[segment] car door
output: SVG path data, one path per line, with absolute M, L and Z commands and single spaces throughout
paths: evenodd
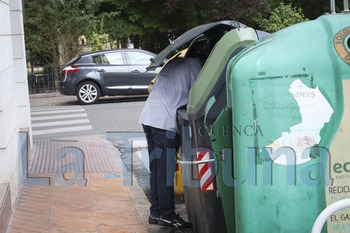
M 157 75 L 158 71 L 159 70 L 151 71 L 147 71 L 146 68 L 150 65 L 151 61 L 150 59 L 154 57 L 156 55 L 155 54 L 147 52 L 147 51 L 136 50 L 132 49 L 134 50 L 129 50 L 124 53 L 127 55 L 129 72 L 130 72 L 130 78 L 131 76 L 130 82 L 132 86 L 132 92 L 135 94 L 143 94 L 141 93 L 147 94 L 148 92 L 148 86 L 151 82 L 153 78 Z
M 130 91 L 131 87 L 129 83 L 130 77 L 129 70 L 122 52 L 120 51 L 110 51 L 108 52 L 102 53 L 99 55 L 93 56 L 93 60 L 97 66 L 97 71 L 101 78 L 101 80 L 106 90 L 106 94 L 110 95 L 115 94 L 124 94 Z

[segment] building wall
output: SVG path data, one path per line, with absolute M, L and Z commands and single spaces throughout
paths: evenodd
M 18 115 L 21 116 L 17 119 L 19 120 L 18 125 L 20 130 L 24 130 L 31 129 L 30 125 L 31 123 L 30 114 L 30 110 L 28 84 L 27 74 L 25 45 L 24 36 L 23 13 L 23 5 L 22 7 L 23 0 L 9 0 L 10 4 L 10 19 L 11 23 L 12 43 L 13 54 L 15 75 L 15 83 L 16 95 Z
M 19 189 L 18 180 L 18 137 L 19 131 L 28 131 L 31 135 L 30 118 L 30 110 L 26 68 L 26 61 L 24 39 L 23 21 L 22 0 L 0 0 L 0 91 L 0 184 L 9 184 L 12 201 L 14 205 Z M 0 199 L 0 204 L 3 202 Z

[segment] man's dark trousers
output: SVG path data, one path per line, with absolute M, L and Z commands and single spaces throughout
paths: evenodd
M 156 128 L 149 126 L 143 125 L 144 132 L 145 132 L 148 145 L 148 150 L 150 157 L 149 159 L 150 163 L 150 187 L 151 191 L 150 200 L 151 205 L 150 210 L 151 215 L 158 217 L 160 216 L 165 217 L 175 214 L 174 185 L 174 175 L 176 167 L 176 153 L 179 143 L 179 135 L 175 132 Z

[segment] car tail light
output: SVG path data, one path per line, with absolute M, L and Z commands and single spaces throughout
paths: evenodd
M 61 72 L 63 74 L 65 74 L 77 72 L 81 69 L 80 68 L 73 66 L 68 66 L 64 68 Z

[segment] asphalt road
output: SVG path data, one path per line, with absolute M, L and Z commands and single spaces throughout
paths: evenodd
M 94 130 L 98 133 L 104 133 L 107 131 L 132 131 L 130 132 L 138 131 L 142 132 L 142 128 L 138 121 L 140 115 L 143 108 L 145 102 L 145 98 L 138 98 L 136 99 L 123 99 L 120 101 L 101 102 L 101 103 L 94 105 L 88 105 L 84 107 L 86 110 L 89 118 L 93 125 Z
M 128 97 L 122 98 L 109 98 L 103 99 L 96 104 L 92 105 L 81 105 L 77 102 L 67 98 L 67 102 L 61 102 L 50 101 L 49 105 L 32 106 L 31 109 L 32 127 L 34 140 L 45 139 L 65 139 L 75 137 L 97 136 L 104 137 L 107 132 L 142 132 L 142 126 L 137 122 L 143 108 L 146 97 Z

